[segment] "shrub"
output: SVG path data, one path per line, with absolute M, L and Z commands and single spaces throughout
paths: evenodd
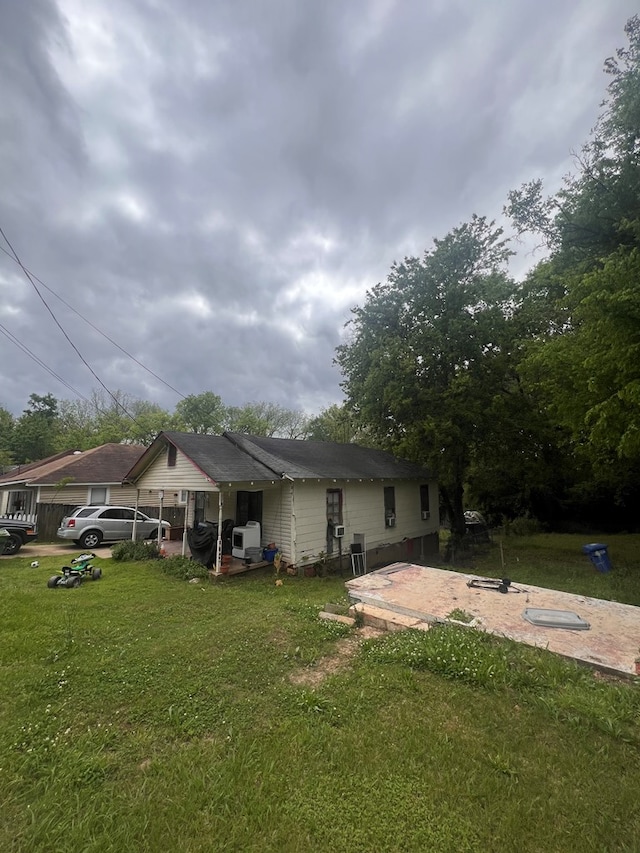
M 117 561 L 144 561 L 159 558 L 159 553 L 158 548 L 156 543 L 152 543 L 140 541 L 126 540 L 117 543 L 112 548 L 112 558 Z
M 535 535 L 542 532 L 542 525 L 538 520 L 529 516 L 521 516 L 509 521 L 505 521 L 504 530 L 506 535 L 525 536 Z
M 208 578 L 208 570 L 205 566 L 185 556 L 177 555 L 161 560 L 160 567 L 164 573 L 181 580 L 202 579 Z

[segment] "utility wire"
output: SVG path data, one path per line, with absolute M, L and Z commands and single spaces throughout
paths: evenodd
M 1 245 L 0 250 L 6 255 L 15 263 L 19 264 L 25 272 L 63 303 L 67 307 L 124 354 L 151 375 L 183 399 L 186 396 L 163 379 L 110 337 L 69 303 L 55 291 L 27 268 L 22 266 L 16 258 Z
M 38 296 L 67 341 L 83 363 L 101 386 L 113 400 L 116 405 L 135 423 L 142 429 L 142 425 L 138 423 L 135 417 L 120 403 L 116 397 L 104 383 L 86 360 L 78 348 L 73 342 L 42 295 L 32 276 L 23 264 L 1 226 L 0 227 L 0 234 L 8 245 L 14 258 L 35 290 Z
M 62 377 L 54 371 L 43 361 L 1 324 L 0 325 L 0 333 L 4 334 L 8 339 L 41 367 L 78 397 L 88 402 L 90 402 L 83 394 L 72 386 Z

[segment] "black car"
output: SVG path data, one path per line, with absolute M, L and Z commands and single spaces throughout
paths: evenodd
M 4 555 L 9 556 L 13 556 L 19 552 L 23 545 L 33 541 L 37 538 L 37 532 L 33 523 L 10 519 L 6 519 L 0 518 L 0 528 L 4 528 L 9 533 L 10 539 L 5 543 Z

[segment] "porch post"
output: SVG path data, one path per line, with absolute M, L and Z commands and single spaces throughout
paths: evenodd
M 187 528 L 189 521 L 189 510 L 191 498 L 191 491 L 187 491 L 187 499 L 185 507 L 184 520 L 184 524 L 182 540 L 182 549 L 181 553 L 184 558 L 186 556 L 187 542 Z
M 132 541 L 135 541 L 137 536 L 138 511 L 139 505 L 139 498 L 140 490 L 136 487 L 136 495 L 134 513 L 134 518 L 132 530 Z
M 217 536 L 216 559 L 216 574 L 219 574 L 221 570 L 222 548 L 222 532 L 223 500 L 222 490 L 218 490 L 218 531 Z
M 162 546 L 162 537 L 163 533 L 162 522 L 163 502 L 164 496 L 164 490 L 162 489 L 158 491 L 159 501 L 159 519 L 157 534 L 157 544 L 158 550 L 160 553 Z

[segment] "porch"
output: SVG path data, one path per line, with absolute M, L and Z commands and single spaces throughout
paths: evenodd
M 3 489 L 0 493 L 0 519 L 12 519 L 26 522 L 35 525 L 37 520 L 36 492 L 32 489 Z
M 261 569 L 273 567 L 273 563 L 264 560 L 248 563 L 244 560 L 230 556 L 224 558 L 228 561 L 229 567 L 228 571 L 219 573 L 218 576 L 223 574 L 230 576 L 248 573 L 257 569 Z M 167 539 L 162 542 L 166 557 L 175 556 L 180 556 L 183 552 L 183 544 L 181 539 Z M 213 570 L 209 572 L 210 580 L 216 578 L 216 573 Z M 185 556 L 190 557 L 188 545 Z

